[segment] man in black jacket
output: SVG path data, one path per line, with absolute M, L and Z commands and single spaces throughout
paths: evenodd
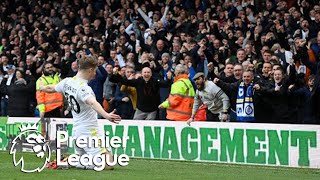
M 7 107 L 8 109 L 8 96 L 7 87 L 8 87 L 13 84 L 14 84 L 15 80 L 16 80 L 15 75 L 15 66 L 13 65 L 6 65 L 7 73 L 4 77 L 4 78 L 1 83 L 0 90 L 1 88 L 1 116 L 7 116 L 8 114 Z
M 305 41 L 301 41 L 299 44 L 300 48 L 298 50 L 296 58 L 299 60 L 301 60 L 302 63 L 308 67 L 315 76 L 314 81 L 314 86 L 311 93 L 311 100 L 313 115 L 315 116 L 317 125 L 318 124 L 320 124 L 320 110 L 319 112 L 320 104 L 320 62 L 315 63 L 310 61 L 309 60 L 308 51 L 307 53 L 307 48 L 310 49 L 310 48 L 309 44 L 306 48 L 306 43 Z
M 32 117 L 34 113 L 35 103 L 35 97 L 32 98 L 32 94 L 36 95 L 35 94 L 35 81 L 34 77 L 26 76 L 23 71 L 19 70 L 16 70 L 16 73 L 14 82 L 11 82 L 10 86 L 7 86 L 6 89 L 8 97 L 8 104 L 7 111 L 9 116 L 12 117 Z M 7 79 L 6 77 L 3 82 L 6 83 Z
M 168 79 L 169 80 L 165 81 L 158 79 L 153 78 L 151 69 L 148 67 L 144 67 L 142 70 L 142 77 L 141 77 L 137 79 L 133 79 L 133 76 L 128 79 L 122 77 L 118 74 L 112 76 L 110 79 L 111 82 L 116 82 L 116 83 L 120 82 L 122 84 L 130 86 L 135 87 L 137 91 L 137 106 L 136 111 L 134 115 L 134 120 L 152 120 L 156 119 L 157 112 L 158 106 L 160 103 L 160 95 L 159 91 L 160 87 L 170 87 L 171 83 L 172 73 L 169 71 L 167 74 Z

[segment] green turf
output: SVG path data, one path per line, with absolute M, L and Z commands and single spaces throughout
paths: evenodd
M 126 179 L 130 180 L 133 179 L 142 180 L 157 179 L 161 180 L 172 179 L 180 179 L 187 180 L 185 179 L 200 180 L 204 179 L 223 180 L 233 179 L 240 180 L 270 180 L 320 180 L 320 170 L 308 169 L 266 167 L 258 166 L 234 165 L 203 163 L 186 162 L 178 161 L 147 160 L 143 159 L 130 159 L 129 165 L 125 167 L 118 166 L 112 171 L 108 171 L 96 172 L 92 170 L 80 170 L 76 169 L 62 170 L 51 170 L 45 169 L 39 173 L 31 173 L 29 174 L 20 172 L 19 168 L 13 166 L 11 154 L 10 156 L 8 152 L 0 152 L 0 180 L 15 179 L 31 179 L 29 180 L 43 179 L 47 180 L 54 179 L 58 180 L 67 179 L 77 180 L 82 179 L 94 180 L 103 179 L 109 180 L 116 179 L 122 180 Z M 33 165 L 36 161 L 34 155 L 27 153 L 22 154 L 28 161 L 32 160 Z

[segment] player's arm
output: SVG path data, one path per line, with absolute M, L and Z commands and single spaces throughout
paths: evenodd
M 187 122 L 187 123 L 190 127 L 191 122 L 193 122 L 196 114 L 202 102 L 202 101 L 199 96 L 197 92 L 196 95 L 194 97 L 194 102 L 193 107 L 192 114 L 190 118 Z
M 168 97 L 166 101 L 159 105 L 159 108 L 174 108 L 179 105 L 182 101 L 183 97 L 179 95 L 184 94 L 186 94 L 187 89 L 186 89 L 184 85 L 182 86 L 180 85 L 184 82 L 176 82 L 176 83 L 172 85 L 170 92 L 170 96 Z
M 40 86 L 39 89 L 40 91 L 48 93 L 53 93 L 57 92 L 55 88 L 55 85 L 47 85 L 45 86 Z
M 51 93 L 53 93 L 57 92 L 55 86 L 57 85 L 44 85 L 44 83 L 42 79 L 39 79 L 38 84 L 39 89 L 38 90 L 42 92 Z
M 111 112 L 112 113 L 107 113 L 96 99 L 94 96 L 91 96 L 87 98 L 85 102 L 86 102 L 86 104 L 90 105 L 96 112 L 106 119 L 107 119 L 112 122 L 117 123 L 121 120 L 121 117 L 118 115 L 114 114 L 115 111 Z

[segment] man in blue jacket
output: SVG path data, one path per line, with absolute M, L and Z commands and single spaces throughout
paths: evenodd
M 105 81 L 107 77 L 107 73 L 105 69 L 101 64 L 97 69 L 96 71 L 96 75 L 95 79 L 91 80 L 88 84 L 93 90 L 95 94 L 97 100 L 102 106 L 103 100 L 103 86 Z

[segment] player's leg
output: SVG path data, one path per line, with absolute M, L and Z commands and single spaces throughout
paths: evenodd
M 91 142 L 89 142 L 91 146 L 89 146 L 85 148 L 84 149 L 86 153 L 92 156 L 104 156 L 105 160 L 104 163 L 108 162 L 107 161 L 107 160 L 112 163 L 113 162 L 114 162 L 113 154 L 112 153 L 111 148 L 109 148 L 103 147 L 101 142 L 100 141 L 97 143 L 93 141 Z M 90 137 L 105 137 L 103 133 L 96 128 L 94 128 L 90 130 Z M 113 166 L 106 164 L 104 169 L 107 170 L 112 170 L 114 169 Z M 100 165 L 102 160 L 102 159 L 98 158 L 97 160 Z M 98 147 L 93 146 L 98 143 Z M 87 168 L 91 168 L 93 167 L 89 167 Z

